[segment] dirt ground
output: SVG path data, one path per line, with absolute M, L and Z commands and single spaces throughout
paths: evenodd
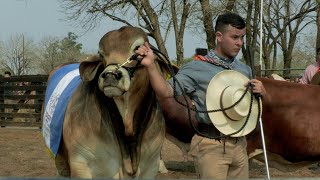
M 53 160 L 46 149 L 42 136 L 39 129 L 29 128 L 13 128 L 7 127 L 5 128 L 0 128 L 0 177 L 17 177 L 48 178 L 55 177 L 55 168 Z M 165 174 L 158 174 L 157 179 L 195 179 L 197 178 L 192 161 L 184 161 L 180 150 L 170 142 L 166 141 L 162 153 L 163 158 L 169 172 Z M 306 167 L 294 172 L 282 172 L 270 167 L 270 178 L 294 178 L 301 177 L 306 178 L 313 177 L 320 177 L 320 172 L 311 171 Z M 250 164 L 250 178 L 266 178 L 265 166 L 261 163 L 255 163 Z

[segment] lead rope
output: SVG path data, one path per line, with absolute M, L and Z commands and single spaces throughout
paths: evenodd
M 220 109 L 212 110 L 206 111 L 208 110 L 198 110 L 193 108 L 189 106 L 185 92 L 178 80 L 176 79 L 174 71 L 172 67 L 171 63 L 166 56 L 157 49 L 152 46 L 151 47 L 151 48 L 154 52 L 161 60 L 165 62 L 173 79 L 173 83 L 174 97 L 176 101 L 177 102 L 181 105 L 187 108 L 188 114 L 188 119 L 189 123 L 193 128 L 196 132 L 198 134 L 201 136 L 211 139 L 218 139 L 225 138 L 238 133 L 241 132 L 246 125 L 249 119 L 251 113 L 253 100 L 253 94 L 251 91 L 249 111 L 245 122 L 239 130 L 230 134 L 226 135 L 223 134 L 219 136 L 211 136 L 208 134 L 204 134 L 199 131 L 194 125 L 191 120 L 191 111 L 194 111 L 200 113 L 210 113 L 214 112 L 223 111 L 230 109 L 237 105 L 243 99 L 245 95 L 248 91 L 251 84 L 248 85 L 244 93 L 239 99 L 239 100 L 229 107 L 224 108 Z M 178 100 L 177 97 L 176 92 L 177 94 L 176 87 L 176 83 L 182 91 L 182 95 L 186 103 L 184 103 Z M 258 121 L 260 113 L 260 108 L 258 108 L 259 112 L 258 113 L 257 121 Z

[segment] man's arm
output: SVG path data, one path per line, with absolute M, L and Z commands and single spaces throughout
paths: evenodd
M 164 78 L 160 73 L 157 68 L 157 66 L 155 63 L 155 56 L 153 52 L 148 43 L 149 42 L 145 42 L 145 44 L 139 47 L 135 52 L 139 55 L 138 58 L 143 58 L 141 62 L 141 64 L 145 66 L 150 77 L 150 81 L 153 88 L 156 94 L 158 99 L 162 99 L 169 98 L 173 97 L 174 93 L 173 94 L 173 89 L 171 86 Z
M 151 84 L 155 92 L 160 105 L 162 109 L 162 112 L 166 122 L 166 132 L 170 134 L 173 133 L 176 138 L 185 142 L 190 142 L 192 138 L 195 133 L 194 127 L 198 127 L 198 122 L 196 118 L 195 111 L 189 112 L 187 108 L 178 103 L 174 97 L 174 91 L 171 85 L 164 78 L 159 71 L 155 62 L 155 57 L 152 50 L 150 48 L 147 42 L 137 50 L 136 53 L 139 54 L 138 58 L 143 58 L 141 64 L 146 67 L 149 75 Z M 187 96 L 186 97 L 187 101 L 185 103 L 191 107 L 192 103 L 191 99 Z M 177 99 L 182 102 L 186 99 L 182 96 L 178 96 Z M 179 127 L 179 131 L 172 131 L 177 128 L 175 127 Z
M 300 80 L 299 83 L 304 84 L 310 84 L 312 78 L 314 74 L 314 71 L 312 65 L 309 65 L 306 69 L 303 76 Z

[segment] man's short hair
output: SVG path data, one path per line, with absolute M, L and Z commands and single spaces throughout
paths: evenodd
M 9 74 L 7 75 L 11 76 L 11 72 L 9 71 L 5 71 L 4 74 Z
M 227 26 L 230 25 L 238 29 L 242 29 L 246 27 L 245 21 L 241 16 L 235 13 L 229 12 L 222 14 L 218 16 L 215 27 L 215 32 L 220 31 L 220 32 L 224 32 L 225 31 Z

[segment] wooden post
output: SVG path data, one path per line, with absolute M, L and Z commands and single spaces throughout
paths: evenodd
M 0 88 L 0 113 L 4 113 L 5 112 L 4 105 L 4 88 L 3 84 L 4 86 L 4 82 L 0 81 L 0 87 L 1 87 L 3 88 Z M 2 124 L 1 124 L 3 120 L 4 122 L 5 118 L 6 117 L 1 116 L 0 120 L 0 124 L 2 127 Z

